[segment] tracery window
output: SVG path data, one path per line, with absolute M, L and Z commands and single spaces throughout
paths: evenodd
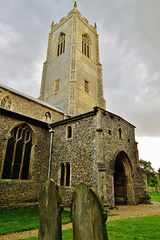
M 90 43 L 89 36 L 87 34 L 83 34 L 82 37 L 82 53 L 89 58 L 90 56 Z
M 32 133 L 31 131 L 26 124 L 21 124 L 16 127 L 9 133 L 4 163 L 2 177 L 2 179 L 29 179 L 30 160 L 32 144 Z
M 48 123 L 52 122 L 51 121 L 51 116 L 50 112 L 46 112 L 45 117 L 45 121 Z
M 70 163 L 68 162 L 64 163 L 61 163 L 61 178 L 60 185 L 63 186 L 70 186 Z
M 63 53 L 65 52 L 65 34 L 61 32 L 58 39 L 58 43 L 57 56 L 59 56 Z
M 4 97 L 1 101 L 1 107 L 9 110 L 11 107 L 11 103 L 10 98 L 11 97 L 8 96 Z

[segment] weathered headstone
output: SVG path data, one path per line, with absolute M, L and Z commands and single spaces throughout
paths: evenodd
M 60 193 L 58 189 L 58 187 L 54 181 L 50 179 L 48 179 L 45 184 L 42 191 L 40 198 L 40 215 L 39 234 L 38 239 L 41 240 L 62 240 L 62 232 L 61 222 L 62 202 L 62 198 Z
M 75 190 L 73 196 L 71 210 L 71 214 L 73 225 L 73 239 L 76 240 L 107 240 L 108 238 L 107 234 L 106 225 L 107 214 L 108 213 L 104 212 L 103 204 L 100 199 L 97 193 L 91 188 L 82 182 Z

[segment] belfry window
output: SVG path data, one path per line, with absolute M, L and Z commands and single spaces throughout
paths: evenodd
M 9 110 L 11 107 L 11 102 L 9 96 L 4 97 L 1 101 L 1 107 Z
M 9 133 L 4 163 L 2 177 L 2 179 L 29 179 L 30 160 L 32 144 L 32 133 L 31 131 L 26 124 L 21 124 L 16 127 Z
M 58 39 L 58 43 L 57 56 L 59 56 L 63 53 L 65 52 L 65 34 L 61 32 Z
M 90 43 L 89 38 L 87 34 L 83 34 L 82 37 L 82 53 L 89 58 L 90 56 Z
M 64 163 L 61 163 L 61 176 L 60 185 L 63 186 L 70 186 L 70 163 L 68 162 Z

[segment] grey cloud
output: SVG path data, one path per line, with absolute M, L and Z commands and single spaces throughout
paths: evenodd
M 159 126 L 160 118 L 160 113 L 159 109 L 160 103 L 160 42 L 160 33 L 159 29 L 160 23 L 160 19 L 159 14 L 160 4 L 159 0 L 111 0 L 82 0 L 78 2 L 78 10 L 88 19 L 90 24 L 97 22 L 98 30 L 100 41 L 100 57 L 103 69 L 104 91 L 107 104 L 107 110 L 115 113 L 123 117 L 127 120 L 136 125 L 138 136 L 156 136 L 160 135 L 160 130 Z M 0 0 L 0 54 L 1 82 L 20 91 L 24 92 L 35 97 L 39 97 L 39 92 L 43 62 L 45 61 L 47 49 L 48 35 L 50 31 L 50 25 L 52 21 L 57 22 L 72 9 L 74 1 L 68 0 L 44 0 L 31 0 L 13 0 Z

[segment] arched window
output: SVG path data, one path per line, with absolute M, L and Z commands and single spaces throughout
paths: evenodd
M 31 131 L 26 124 L 21 124 L 16 127 L 9 133 L 8 138 L 7 146 L 4 163 L 2 177 L 2 179 L 28 179 L 29 177 L 30 159 L 32 144 L 32 133 Z
M 50 112 L 46 112 L 45 117 L 45 121 L 48 123 L 52 122 L 51 121 L 51 116 Z
M 63 53 L 65 52 L 65 34 L 61 32 L 58 39 L 58 43 L 57 56 L 59 56 Z
M 82 53 L 89 58 L 90 56 L 90 43 L 89 36 L 87 34 L 83 34 L 82 37 Z
M 70 163 L 68 162 L 64 163 L 61 163 L 61 176 L 60 185 L 63 186 L 70 186 Z
M 11 107 L 11 103 L 10 98 L 11 97 L 8 96 L 4 97 L 1 101 L 1 107 L 9 110 Z

